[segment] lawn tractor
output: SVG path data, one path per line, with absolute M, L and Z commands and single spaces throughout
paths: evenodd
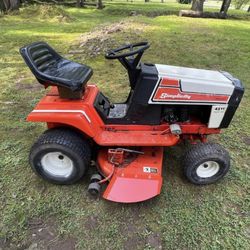
M 140 202 L 156 196 L 160 193 L 162 185 L 162 168 L 164 147 L 173 146 L 181 142 L 188 142 L 189 148 L 182 159 L 183 171 L 188 180 L 195 184 L 200 185 L 213 183 L 222 178 L 228 172 L 230 165 L 230 158 L 228 152 L 219 144 L 207 142 L 207 135 L 220 133 L 221 129 L 228 127 L 242 98 L 244 91 L 241 81 L 226 72 L 147 63 L 140 62 L 142 55 L 149 46 L 147 42 L 126 45 L 119 48 L 108 51 L 105 56 L 109 60 L 117 59 L 127 71 L 130 85 L 130 91 L 126 101 L 121 103 L 113 103 L 93 84 L 87 84 L 92 74 L 92 69 L 88 66 L 65 59 L 46 43 L 42 42 L 37 42 L 20 49 L 21 55 L 36 78 L 45 88 L 51 88 L 28 116 L 26 121 L 35 122 L 45 122 L 48 128 L 33 145 L 30 152 L 29 161 L 36 174 L 48 181 L 58 184 L 72 184 L 82 178 L 89 166 L 96 167 L 96 172 L 91 176 L 88 191 L 92 194 L 102 194 L 103 198 L 112 201 L 125 203 Z

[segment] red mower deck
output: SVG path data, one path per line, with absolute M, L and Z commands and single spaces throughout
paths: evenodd
M 108 154 L 106 149 L 101 150 L 98 156 L 98 164 L 100 168 L 101 173 L 105 176 L 110 175 L 113 171 L 113 174 L 107 187 L 103 194 L 103 198 L 111 201 L 128 203 L 137 202 L 149 199 L 160 194 L 162 183 L 162 175 L 163 147 L 144 147 L 139 150 L 144 153 L 139 155 L 138 155 L 127 164 L 124 162 L 130 161 L 129 156 L 125 157 L 123 165 L 116 167 L 108 161 Z

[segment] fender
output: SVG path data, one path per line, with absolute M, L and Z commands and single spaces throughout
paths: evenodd
M 87 136 L 93 138 L 97 134 L 101 132 L 101 127 L 103 127 L 103 122 L 99 116 L 94 108 L 93 103 L 98 92 L 98 90 L 94 85 L 89 86 L 85 94 L 85 98 L 81 100 L 67 100 L 59 98 L 57 90 L 58 89 L 52 88 L 50 92 L 44 97 L 41 100 L 32 112 L 28 116 L 26 120 L 32 122 L 46 122 L 50 128 L 57 126 L 65 125 L 73 127 L 83 132 Z
M 54 123 L 66 125 L 71 126 L 78 129 L 88 136 L 89 137 L 93 137 L 95 136 L 97 131 L 94 127 L 92 122 L 88 115 L 83 111 L 81 110 L 51 110 L 35 109 L 28 115 L 27 120 L 28 121 L 35 122 L 39 122 Z

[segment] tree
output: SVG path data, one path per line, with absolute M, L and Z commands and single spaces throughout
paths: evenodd
M 195 11 L 200 12 L 202 13 L 203 11 L 203 7 L 205 0 L 193 0 L 192 3 L 192 5 L 191 10 Z M 230 6 L 231 2 L 231 0 L 223 0 L 222 5 L 220 11 L 220 13 L 227 14 L 227 12 Z M 240 0 L 243 1 L 245 0 Z
M 193 0 L 192 3 L 192 5 L 191 10 L 196 12 L 203 13 L 203 7 L 205 0 Z M 231 0 L 223 0 L 222 5 L 220 11 L 221 14 L 226 15 L 231 3 Z
M 179 16 L 194 17 L 203 17 L 203 7 L 205 0 L 193 0 L 192 3 L 191 10 L 182 10 L 179 12 Z M 185 0 L 181 0 L 183 1 Z
M 220 12 L 203 12 L 203 7 L 205 0 L 193 0 L 192 3 L 191 10 L 181 10 L 179 14 L 180 16 L 193 17 L 213 18 L 226 18 L 227 16 L 227 12 L 231 3 L 231 0 L 223 0 Z
M 4 11 L 5 9 L 5 7 L 3 1 L 0 1 L 0 13 Z
M 236 9 L 240 9 L 244 6 L 246 6 L 249 2 L 250 4 L 250 0 L 233 0 L 233 3 Z
M 0 10 L 4 12 L 12 11 L 14 10 L 18 10 L 20 5 L 20 0 L 1 0 L 0 3 Z
M 103 0 L 97 0 L 97 9 L 103 9 L 104 7 L 102 1 Z
M 76 7 L 80 7 L 78 8 L 83 7 L 83 0 L 77 0 L 76 3 Z
M 220 13 L 227 14 L 227 12 L 230 6 L 231 2 L 231 0 L 223 0 L 222 5 L 220 11 Z
M 203 12 L 203 7 L 205 0 L 193 0 L 192 3 L 191 10 L 199 12 Z

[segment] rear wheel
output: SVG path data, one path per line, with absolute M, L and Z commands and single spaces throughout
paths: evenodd
M 71 184 L 79 180 L 83 176 L 87 169 L 90 163 L 91 156 L 91 152 L 89 143 L 82 136 L 82 135 L 72 130 L 65 128 L 56 128 L 54 129 L 50 129 L 46 131 L 39 137 L 37 141 L 32 147 L 30 153 L 29 160 L 31 165 L 33 169 L 39 176 L 48 181 L 58 184 Z
M 230 167 L 230 157 L 228 153 L 221 145 L 214 143 L 199 143 L 199 144 L 192 146 L 185 155 L 183 159 L 183 163 L 184 173 L 188 180 L 195 184 L 199 185 L 210 184 L 215 182 L 225 176 L 228 171 Z

